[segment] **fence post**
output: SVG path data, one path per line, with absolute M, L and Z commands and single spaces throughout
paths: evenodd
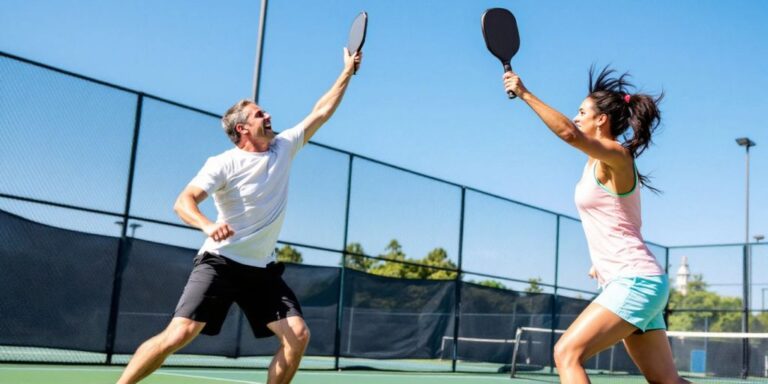
M 555 336 L 557 314 L 559 278 L 559 251 L 560 229 L 560 225 L 561 219 L 560 215 L 556 215 L 556 228 L 555 251 L 555 271 L 554 292 L 552 297 L 551 322 L 550 344 L 551 348 L 549 348 L 549 354 L 550 374 L 554 373 L 554 359 L 553 352 Z
M 458 269 L 456 274 L 455 287 L 454 320 L 452 359 L 452 372 L 456 372 L 456 367 L 458 356 L 458 343 L 461 307 L 462 268 L 463 260 L 463 248 L 464 226 L 466 188 L 462 186 L 461 191 L 460 212 L 459 233 L 458 256 Z
M 334 350 L 334 369 L 339 371 L 339 365 L 341 341 L 341 336 L 343 321 L 344 284 L 346 267 L 346 263 L 349 222 L 352 177 L 354 156 L 350 154 L 348 168 L 347 191 L 345 211 L 345 217 L 343 243 L 341 259 L 341 265 L 338 296 L 338 306 L 336 322 L 336 328 Z
M 749 296 L 750 288 L 749 273 L 750 247 L 748 243 L 745 243 L 743 247 L 743 302 L 742 325 L 742 333 L 749 333 L 749 318 L 750 314 L 749 307 Z M 746 379 L 749 373 L 749 357 L 750 353 L 749 346 L 749 340 L 745 337 L 742 341 L 742 371 L 741 378 Z
M 122 219 L 122 227 L 115 264 L 115 269 L 113 273 L 113 284 L 105 349 L 106 355 L 106 364 L 111 364 L 114 351 L 114 345 L 116 333 L 116 325 L 119 312 L 119 305 L 123 271 L 127 262 L 127 257 L 133 242 L 127 238 L 127 232 L 130 209 L 137 148 L 143 105 L 144 94 L 138 92 L 135 116 L 133 137 L 131 150 L 126 195 L 125 204 Z
M 669 264 L 670 266 L 669 257 L 669 247 L 665 247 L 665 257 L 664 270 L 669 280 Z M 669 324 L 669 317 L 670 313 L 669 306 L 669 301 L 668 299 L 664 309 L 663 315 L 665 324 L 668 326 Z

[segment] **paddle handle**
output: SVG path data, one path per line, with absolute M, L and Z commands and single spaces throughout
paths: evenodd
M 353 76 L 357 74 L 358 66 L 354 64 L 353 65 Z M 359 48 L 357 49 L 359 50 L 354 52 L 350 52 L 350 55 L 354 57 L 356 53 L 361 49 Z
M 504 72 L 511 72 L 512 70 L 510 63 L 506 62 L 504 63 L 503 64 L 504 68 Z M 507 92 L 509 99 L 514 99 L 518 96 L 511 90 Z

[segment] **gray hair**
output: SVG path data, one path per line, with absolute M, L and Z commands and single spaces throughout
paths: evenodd
M 240 139 L 240 133 L 235 128 L 237 124 L 246 124 L 248 116 L 246 109 L 245 108 L 250 105 L 256 105 L 252 100 L 244 99 L 239 101 L 225 112 L 221 120 L 222 126 L 225 132 L 233 143 L 237 144 Z

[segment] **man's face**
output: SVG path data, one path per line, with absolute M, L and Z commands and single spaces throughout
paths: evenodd
M 275 133 L 272 131 L 271 120 L 271 116 L 265 111 L 261 109 L 258 105 L 250 104 L 244 108 L 247 114 L 247 118 L 246 123 L 242 125 L 241 135 L 247 131 L 254 140 L 270 142 L 275 137 Z

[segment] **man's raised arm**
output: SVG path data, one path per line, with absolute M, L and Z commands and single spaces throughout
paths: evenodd
M 350 55 L 348 50 L 344 47 L 344 67 L 341 74 L 330 89 L 318 101 L 315 105 L 311 113 L 303 120 L 304 132 L 304 143 L 306 144 L 318 129 L 332 116 L 342 99 L 351 78 L 360 64 L 362 57 L 362 53 L 358 52 L 354 55 Z

